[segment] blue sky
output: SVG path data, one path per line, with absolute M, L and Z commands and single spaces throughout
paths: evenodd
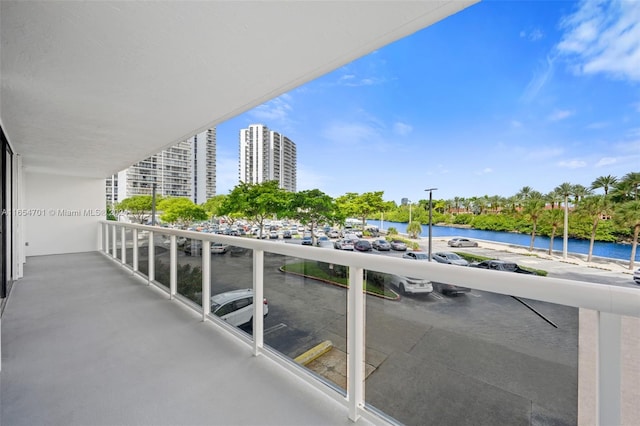
M 252 123 L 261 123 L 290 137 L 298 147 L 298 190 L 317 188 L 334 197 L 350 192 L 384 191 L 383 199 L 398 202 L 404 197 L 414 201 L 427 198 L 424 188 L 437 187 L 434 198 L 444 199 L 488 195 L 513 196 L 524 185 L 545 193 L 564 182 L 588 186 L 597 176 L 640 172 L 640 0 L 620 2 L 512 1 L 484 1 L 411 36 L 380 49 L 356 61 L 217 126 L 217 194 L 227 194 L 238 182 L 238 131 Z

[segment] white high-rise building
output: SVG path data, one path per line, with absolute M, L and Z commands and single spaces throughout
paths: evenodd
M 197 134 L 130 167 L 107 179 L 106 186 L 108 204 L 114 203 L 135 195 L 152 195 L 153 184 L 156 183 L 156 194 L 163 196 L 182 197 L 190 198 L 197 205 L 216 195 L 216 129 L 212 128 Z
M 272 180 L 277 180 L 280 187 L 288 191 L 297 192 L 297 155 L 295 143 L 280 133 L 268 129 L 264 124 L 254 124 L 245 129 L 241 129 L 239 134 L 240 146 L 239 157 L 240 161 L 239 170 L 239 181 L 247 183 L 260 183 Z

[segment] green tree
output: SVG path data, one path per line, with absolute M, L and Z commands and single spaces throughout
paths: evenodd
M 576 209 L 576 213 L 579 217 L 583 217 L 591 221 L 591 230 L 590 241 L 587 262 L 591 262 L 593 250 L 597 229 L 602 216 L 610 213 L 610 206 L 605 196 L 590 196 L 582 199 L 578 204 Z
M 260 238 L 262 238 L 262 232 L 265 220 L 274 216 L 280 215 L 284 216 L 289 211 L 290 193 L 280 188 L 277 181 L 268 181 L 258 184 L 251 184 L 243 182 L 235 186 L 219 208 L 219 214 L 226 215 L 241 214 L 258 225 L 260 230 Z
M 530 198 L 525 202 L 524 209 L 524 213 L 529 217 L 533 224 L 530 243 L 529 251 L 533 250 L 537 227 L 538 220 L 545 209 L 546 204 L 543 199 L 537 198 Z
M 562 196 L 564 200 L 564 215 L 563 238 L 563 257 L 566 258 L 567 257 L 568 243 L 568 203 L 569 197 L 573 192 L 574 186 L 567 182 L 560 184 L 554 191 Z
M 228 197 L 222 194 L 221 195 L 217 195 L 208 199 L 207 201 L 202 204 L 202 206 L 205 210 L 210 218 L 220 216 L 219 210 L 224 201 Z
M 618 180 L 617 178 L 611 175 L 607 175 L 605 176 L 601 176 L 595 179 L 591 184 L 591 189 L 593 190 L 601 188 L 604 190 L 604 195 L 607 196 L 610 189 L 614 187 Z
M 362 228 L 366 229 L 366 219 L 383 210 L 385 206 L 385 203 L 382 198 L 383 194 L 383 190 L 376 192 L 367 192 L 362 194 L 352 193 L 348 193 L 336 199 L 336 203 L 341 213 L 345 217 L 354 216 L 362 221 Z
M 315 229 L 317 225 L 324 223 L 332 223 L 341 222 L 345 219 L 340 214 L 340 212 L 333 198 L 318 189 L 306 190 L 291 194 L 291 198 L 286 216 L 297 220 L 304 225 L 309 225 L 311 229 Z
M 638 237 L 640 233 L 640 200 L 633 200 L 621 204 L 616 207 L 614 213 L 614 220 L 622 227 L 630 228 L 632 232 L 632 246 L 629 267 L 631 271 L 634 267 L 635 256 L 638 242 Z
M 422 233 L 422 228 L 420 222 L 416 221 L 413 221 L 407 225 L 407 234 L 408 232 L 410 238 L 415 239 Z
M 207 213 L 203 207 L 197 205 L 189 199 L 185 197 L 178 197 L 174 198 L 164 198 L 158 205 L 158 209 L 163 212 L 160 218 L 162 221 L 170 223 L 180 222 L 186 224 L 196 221 L 204 220 L 208 219 Z
M 633 198 L 633 200 L 638 200 L 640 184 L 640 172 L 630 172 L 622 178 L 621 182 L 630 187 Z
M 117 204 L 115 210 L 126 211 L 139 223 L 144 223 L 147 218 L 151 213 L 152 207 L 152 195 L 137 195 L 125 199 L 118 203 Z M 156 197 L 156 202 L 159 204 L 162 199 L 161 197 Z
M 548 254 L 551 255 L 553 250 L 553 244 L 556 232 L 558 228 L 562 224 L 563 220 L 563 211 L 559 209 L 552 209 L 548 210 L 545 210 L 542 215 L 541 220 L 548 224 L 551 228 L 549 249 L 548 250 Z

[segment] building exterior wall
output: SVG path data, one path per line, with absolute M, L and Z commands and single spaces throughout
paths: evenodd
M 103 179 L 86 178 L 54 175 L 44 173 L 26 172 L 24 176 L 25 193 L 23 212 L 30 212 L 24 216 L 25 227 L 24 228 L 25 256 L 30 256 L 82 252 L 98 250 L 100 246 L 99 221 L 106 219 Z
M 216 194 L 216 168 L 215 164 L 216 154 L 216 130 L 212 128 L 193 136 L 122 171 L 106 180 L 106 198 L 109 205 L 135 195 L 151 195 L 153 190 L 153 184 L 156 183 L 156 193 L 162 196 L 187 197 L 199 205 Z
M 271 131 L 265 126 L 261 124 L 254 124 L 245 129 L 241 129 L 239 133 L 239 180 L 242 182 L 256 184 L 271 180 L 277 180 L 281 188 L 293 192 L 297 191 L 297 156 L 295 143 L 279 132 Z

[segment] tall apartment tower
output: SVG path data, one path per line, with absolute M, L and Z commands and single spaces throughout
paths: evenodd
M 297 192 L 297 155 L 295 143 L 280 133 L 268 129 L 264 124 L 254 124 L 245 129 L 241 129 L 239 134 L 240 148 L 239 181 L 247 183 L 261 183 L 271 180 L 277 180 L 281 188 L 291 192 Z
M 114 203 L 135 195 L 152 195 L 153 184 L 156 183 L 156 193 L 162 196 L 185 197 L 189 198 L 197 204 L 201 204 L 216 194 L 216 129 L 212 128 L 197 134 L 130 167 L 107 179 L 106 187 L 108 204 Z

